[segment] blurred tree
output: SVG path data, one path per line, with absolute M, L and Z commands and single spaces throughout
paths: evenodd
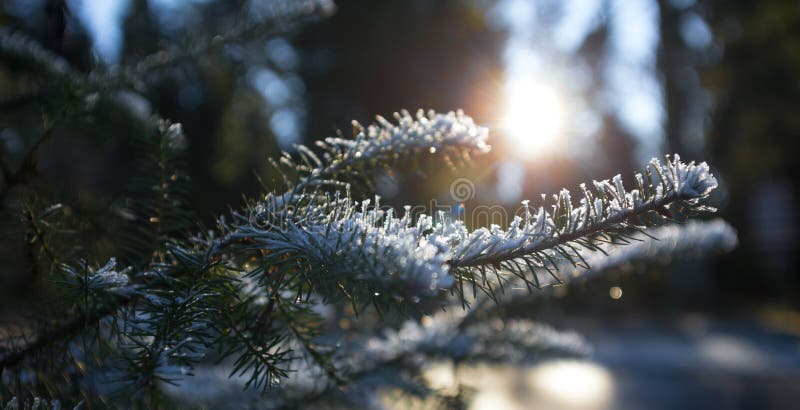
M 755 288 L 772 300 L 781 300 L 796 307 L 800 294 L 800 279 L 797 271 L 800 242 L 798 238 L 798 162 L 795 157 L 800 139 L 800 119 L 796 114 L 800 106 L 800 9 L 794 1 L 747 2 L 709 1 L 701 3 L 708 9 L 718 47 L 725 50 L 719 63 L 702 71 L 703 84 L 714 93 L 714 107 L 708 137 L 710 152 L 725 177 L 725 188 L 729 195 L 724 212 L 741 230 L 743 245 L 740 250 L 724 260 L 719 270 L 719 280 L 736 300 L 753 298 Z

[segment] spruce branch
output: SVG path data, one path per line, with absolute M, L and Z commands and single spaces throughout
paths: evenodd
M 394 217 L 391 210 L 384 212 L 367 200 L 360 204 L 349 199 L 336 196 L 331 206 L 321 205 L 313 208 L 310 215 L 300 215 L 298 223 L 289 219 L 259 222 L 260 209 L 256 208 L 230 236 L 252 250 L 268 250 L 268 254 L 262 258 L 264 262 L 274 266 L 286 265 L 285 257 L 296 267 L 307 274 L 313 291 L 331 296 L 327 289 L 346 289 L 354 304 L 393 289 L 395 294 L 406 290 L 412 295 L 434 291 L 450 285 L 445 265 L 446 249 L 444 244 L 427 240 L 426 233 L 433 225 L 432 218 L 424 216 L 413 224 L 410 211 L 401 218 Z
M 123 213 L 129 223 L 121 238 L 127 262 L 138 267 L 147 267 L 151 262 L 164 263 L 167 258 L 166 253 L 170 246 L 178 238 L 185 237 L 196 223 L 188 207 L 189 181 L 183 170 L 185 150 L 188 142 L 180 124 L 154 118 L 155 130 L 133 140 L 131 145 L 141 151 L 136 166 L 137 170 L 130 183 L 129 201 Z
M 328 347 L 322 345 L 316 341 L 321 335 L 320 329 L 323 323 L 322 319 L 307 306 L 303 304 L 293 303 L 285 303 L 278 298 L 278 309 L 296 341 L 300 344 L 305 351 L 309 362 L 323 371 L 327 377 L 339 386 L 344 386 L 347 382 L 343 376 L 339 374 L 339 371 L 332 359 L 333 355 Z
M 55 344 L 71 341 L 82 331 L 89 327 L 96 325 L 105 318 L 113 314 L 121 307 L 126 305 L 136 288 L 129 284 L 129 270 L 119 270 L 113 257 L 103 266 L 97 269 L 91 269 L 85 261 L 79 262 L 76 266 L 61 264 L 60 278 L 53 281 L 72 291 L 74 300 L 78 303 L 72 312 L 66 312 L 65 319 L 47 325 L 38 332 L 34 340 L 26 340 L 25 345 L 9 351 L 0 356 L 0 371 L 16 367 L 26 359 L 35 356 L 48 349 Z M 94 302 L 86 304 L 90 298 Z
M 705 211 L 714 211 L 707 204 L 707 198 L 717 184 L 706 163 L 683 163 L 677 154 L 663 164 L 654 158 L 642 173 L 635 173 L 636 189 L 626 191 L 619 174 L 611 180 L 595 181 L 593 191 L 582 184 L 582 197 L 576 207 L 573 203 L 571 193 L 565 189 L 553 197 L 548 211 L 543 204 L 533 215 L 527 201 L 523 202 L 525 212 L 524 217 L 516 216 L 506 230 L 494 225 L 489 229 L 483 228 L 470 232 L 459 222 L 435 230 L 433 235 L 443 235 L 450 240 L 453 250 L 449 265 L 453 273 L 468 281 L 487 283 L 485 272 L 509 272 L 523 279 L 530 271 L 545 270 L 553 274 L 558 268 L 558 260 L 568 260 L 573 266 L 589 267 L 579 249 L 599 250 L 602 243 L 626 244 L 630 242 L 632 234 L 642 232 L 644 228 L 661 224 Z M 532 280 L 525 280 L 528 287 L 541 287 L 535 275 Z
M 587 280 L 627 266 L 639 267 L 644 264 L 664 264 L 676 259 L 692 259 L 731 251 L 738 245 L 738 239 L 735 229 L 722 219 L 717 218 L 709 221 L 692 220 L 682 224 L 674 224 L 646 229 L 646 234 L 634 234 L 633 240 L 623 247 L 609 242 L 600 244 L 596 250 L 581 249 L 582 259 L 588 264 L 588 268 L 577 267 L 567 261 L 562 261 L 556 270 L 566 273 L 563 280 L 568 284 L 577 280 Z M 474 322 L 478 314 L 498 307 L 536 298 L 543 297 L 542 293 L 531 293 L 526 284 L 527 279 L 514 277 L 506 284 L 504 293 L 495 295 L 494 299 L 485 294 L 478 294 L 462 323 L 462 328 Z M 542 288 L 562 283 L 562 280 L 539 272 L 537 282 Z
M 229 44 L 238 44 L 254 39 L 262 39 L 287 31 L 296 26 L 305 22 L 330 16 L 335 12 L 336 6 L 332 0 L 276 0 L 270 7 L 270 16 L 259 18 L 246 17 L 227 32 L 210 36 L 197 40 L 190 46 L 158 51 L 143 58 L 136 64 L 132 66 L 121 66 L 115 67 L 105 75 L 109 77 L 103 81 L 123 79 L 125 83 L 133 85 L 143 83 L 147 76 L 156 75 L 162 70 L 171 69 L 187 61 L 191 61 L 208 54 Z M 103 74 L 96 74 L 101 79 Z
M 193 60 L 227 44 L 245 41 L 254 38 L 261 38 L 285 31 L 289 26 L 310 18 L 324 17 L 333 13 L 335 6 L 331 0 L 304 0 L 300 1 L 280 1 L 272 7 L 273 13 L 267 19 L 259 20 L 248 19 L 227 32 L 210 36 L 196 41 L 193 46 L 158 51 L 142 58 L 137 64 L 131 66 L 123 65 L 106 70 L 102 67 L 97 68 L 86 74 L 78 72 L 65 60 L 26 35 L 4 28 L 0 30 L 0 62 L 11 69 L 52 80 L 57 79 L 73 91 L 80 91 L 80 95 L 88 95 L 94 92 L 107 92 L 126 88 L 141 89 L 146 83 L 146 77 L 168 68 L 173 68 L 183 62 Z
M 578 357 L 587 355 L 591 349 L 586 340 L 575 332 L 557 330 L 549 326 L 527 320 L 512 320 L 500 327 L 497 321 L 488 321 L 461 326 L 467 312 L 456 308 L 424 317 L 422 321 L 406 320 L 397 328 L 387 327 L 380 331 L 349 334 L 331 356 L 331 363 L 347 379 L 344 385 L 315 367 L 300 367 L 282 384 L 281 389 L 272 392 L 270 403 L 264 403 L 268 408 L 288 408 L 319 403 L 336 403 L 341 406 L 362 406 L 366 403 L 379 403 L 376 396 L 380 389 L 396 387 L 420 396 L 434 393 L 421 376 L 427 366 L 436 361 L 451 360 L 457 363 L 490 362 L 514 363 L 531 362 L 547 357 Z M 241 396 L 236 387 L 241 381 L 234 379 L 221 379 L 218 375 L 224 374 L 214 368 L 198 369 L 199 380 L 189 380 L 169 393 L 184 400 L 191 400 L 193 391 L 205 391 L 207 385 L 226 386 L 218 389 L 223 395 L 217 400 L 240 400 Z M 225 396 L 224 391 L 237 392 L 231 397 Z
M 282 168 L 294 172 L 295 182 L 288 182 L 290 190 L 282 195 L 271 194 L 234 215 L 235 220 L 232 226 L 222 223 L 224 234 L 210 245 L 205 257 L 213 257 L 234 250 L 253 253 L 268 252 L 259 259 L 268 266 L 281 266 L 304 278 L 300 293 L 313 292 L 329 297 L 338 295 L 348 299 L 357 312 L 366 304 L 400 295 L 404 298 L 422 293 L 433 293 L 450 286 L 445 266 L 446 248 L 442 243 L 427 239 L 427 233 L 433 228 L 433 218 L 424 216 L 415 222 L 409 208 L 403 217 L 397 219 L 392 210 L 382 211 L 376 198 L 374 207 L 369 200 L 358 202 L 351 200 L 345 183 L 335 178 L 352 174 L 353 170 L 382 164 L 422 152 L 434 152 L 461 158 L 489 151 L 487 129 L 475 125 L 472 119 L 461 112 L 450 112 L 446 114 L 424 113 L 420 110 L 414 118 L 406 111 L 396 114 L 397 124 L 392 124 L 379 117 L 375 125 L 360 127 L 353 139 L 329 138 L 319 145 L 323 150 L 321 157 L 305 147 L 298 147 L 298 161 L 285 153 L 281 159 Z M 339 189 L 330 195 L 319 189 L 327 184 Z M 253 272 L 263 279 L 268 277 L 270 271 L 263 269 Z
M 8 195 L 14 187 L 28 184 L 38 173 L 38 166 L 37 155 L 40 147 L 52 138 L 57 123 L 64 118 L 69 110 L 65 107 L 51 119 L 44 117 L 42 131 L 19 162 L 18 168 L 12 170 L 4 159 L 0 158 L 0 170 L 3 174 L 4 184 L 0 190 L 0 209 L 5 208 L 5 201 Z
M 529 288 L 542 286 L 536 272 L 545 270 L 555 275 L 563 259 L 575 266 L 589 267 L 580 250 L 601 250 L 600 245 L 607 242 L 618 244 L 629 243 L 635 233 L 643 232 L 644 228 L 712 209 L 706 205 L 707 196 L 717 185 L 706 164 L 683 163 L 677 155 L 663 164 L 655 158 L 642 173 L 635 174 L 636 189 L 626 191 L 619 175 L 611 181 L 594 181 L 594 191 L 583 186 L 583 196 L 577 207 L 573 204 L 570 193 L 564 189 L 554 197 L 549 212 L 542 206 L 534 215 L 525 202 L 525 217 L 516 217 L 505 231 L 497 226 L 470 231 L 459 221 L 434 222 L 431 217 L 422 215 L 415 223 L 409 213 L 398 219 L 392 212 L 369 209 L 369 201 L 362 202 L 360 207 L 348 197 L 335 196 L 291 214 L 274 215 L 268 202 L 253 208 L 248 216 L 239 216 L 244 223 L 237 225 L 230 237 L 249 244 L 252 249 L 269 249 L 274 258 L 290 255 L 301 260 L 316 274 L 310 282 L 334 284 L 328 287 L 352 290 L 368 287 L 362 294 L 371 299 L 392 286 L 386 286 L 394 279 L 402 279 L 408 284 L 427 284 L 427 290 L 434 292 L 464 281 L 493 295 L 495 286 L 504 285 L 498 273 L 509 272 L 525 280 Z M 498 280 L 487 280 L 486 271 L 496 274 Z M 453 290 L 464 296 L 461 286 Z
M 158 382 L 175 383 L 185 375 L 190 374 L 193 365 L 203 358 L 214 337 L 211 331 L 215 322 L 213 319 L 219 316 L 219 304 L 213 302 L 218 295 L 204 283 L 198 285 L 182 283 L 168 291 L 152 291 L 145 293 L 130 310 L 120 332 L 123 350 L 123 360 L 127 363 L 120 380 L 127 380 L 138 390 L 156 389 Z
M 15 396 L 6 402 L 3 408 L 5 410 L 61 410 L 62 408 L 60 400 L 56 399 L 49 399 L 42 397 L 36 396 L 31 399 L 25 399 L 21 400 L 16 396 Z M 77 410 L 81 408 L 81 404 L 74 406 L 72 410 Z M 0 405 L 2 405 L 3 401 L 0 401 Z
M 468 160 L 471 155 L 486 153 L 491 149 L 486 142 L 488 138 L 488 129 L 476 125 L 472 119 L 461 111 L 442 113 L 418 110 L 413 117 L 406 109 L 394 114 L 395 124 L 380 116 L 376 116 L 376 122 L 366 127 L 353 121 L 353 138 L 330 137 L 316 143 L 317 147 L 323 152 L 321 158 L 310 148 L 302 145 L 296 146 L 298 160 L 284 152 L 276 166 L 284 175 L 289 191 L 280 195 L 271 194 L 266 197 L 272 209 L 277 209 L 304 199 L 303 194 L 325 185 L 340 187 L 349 179 L 369 180 L 373 169 L 388 166 L 394 162 L 422 153 L 439 154 L 448 162 L 453 162 L 451 158 Z
M 271 269 L 276 275 L 265 288 L 267 294 L 262 296 L 244 282 L 231 283 L 230 295 L 235 303 L 223 312 L 222 322 L 224 326 L 219 331 L 218 344 L 221 348 L 221 361 L 231 356 L 236 357 L 228 376 L 247 377 L 244 388 L 252 386 L 263 391 L 274 386 L 280 380 L 288 375 L 286 366 L 293 357 L 291 349 L 286 346 L 290 332 L 275 320 L 275 311 L 281 297 L 280 288 L 285 276 L 285 272 L 277 272 Z M 267 303 L 259 303 L 264 297 Z
M 333 382 L 322 388 L 301 384 L 287 386 L 288 398 L 296 397 L 306 401 L 341 401 L 349 405 L 371 402 L 377 402 L 376 395 L 380 388 L 395 387 L 419 396 L 429 395 L 433 391 L 421 377 L 424 370 L 432 363 L 444 360 L 456 363 L 504 363 L 518 365 L 522 363 L 532 363 L 543 358 L 564 357 L 584 357 L 592 350 L 589 344 L 582 336 L 572 331 L 560 331 L 550 326 L 529 320 L 518 319 L 500 322 L 485 321 L 471 324 L 463 330 L 459 327 L 465 316 L 464 312 L 456 308 L 425 317 L 423 321 L 407 320 L 397 329 L 386 329 L 379 335 L 364 335 L 363 339 L 349 340 L 337 355 L 340 368 L 347 369 L 348 385 L 342 390 Z
M 412 320 L 405 321 L 399 329 L 388 329 L 380 336 L 367 338 L 365 347 L 355 344 L 357 352 L 348 352 L 349 367 L 360 373 L 376 368 L 387 362 L 394 362 L 398 357 L 410 364 L 416 361 L 428 361 L 438 358 L 449 358 L 457 361 L 474 360 L 500 360 L 500 355 L 505 357 L 502 361 L 512 362 L 522 360 L 521 354 L 528 358 L 550 351 L 558 355 L 577 356 L 585 355 L 589 350 L 586 341 L 574 332 L 559 332 L 548 326 L 535 324 L 531 321 L 521 320 L 502 326 L 486 321 L 461 326 L 468 313 L 460 309 L 451 309 L 424 318 L 420 321 Z M 501 339 L 506 343 L 527 346 L 523 349 L 517 349 L 500 343 Z
M 625 246 L 616 246 L 607 243 L 600 245 L 601 250 L 585 253 L 584 257 L 590 268 L 578 272 L 578 277 L 584 278 L 593 277 L 626 264 L 647 262 L 652 263 L 668 262 L 678 258 L 691 258 L 728 252 L 734 249 L 738 243 L 736 229 L 722 219 L 716 218 L 708 221 L 692 220 L 682 224 L 674 224 L 648 229 L 647 234 Z
M 72 68 L 68 62 L 58 55 L 45 48 L 37 41 L 21 33 L 4 28 L 0 30 L 0 60 L 6 66 L 13 70 L 23 71 L 29 75 L 36 75 L 48 78 L 66 79 L 73 82 L 79 81 L 80 75 Z
M 32 286 L 43 276 L 40 271 L 39 262 L 40 256 L 44 255 L 48 266 L 51 268 L 59 264 L 59 258 L 56 253 L 51 242 L 53 235 L 51 230 L 57 230 L 51 218 L 62 210 L 61 204 L 56 204 L 41 210 L 41 215 L 36 211 L 32 205 L 24 204 L 22 212 L 24 221 L 27 227 L 26 238 L 26 255 L 28 259 L 29 267 L 29 274 L 26 279 L 28 286 Z M 35 251 L 39 248 L 39 252 Z

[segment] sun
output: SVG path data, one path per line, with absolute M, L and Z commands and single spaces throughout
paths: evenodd
M 530 78 L 512 78 L 506 84 L 506 97 L 503 117 L 500 122 L 500 128 L 510 141 L 512 151 L 524 157 L 529 157 L 549 153 L 556 147 L 556 142 L 564 134 L 566 112 L 563 98 L 555 86 Z

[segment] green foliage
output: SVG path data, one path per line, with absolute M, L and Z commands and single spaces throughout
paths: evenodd
M 187 142 L 180 125 L 161 120 L 157 122 L 156 130 L 133 141 L 137 152 L 135 169 L 128 195 L 129 199 L 123 211 L 129 222 L 126 226 L 122 250 L 126 255 L 126 262 L 139 268 L 145 267 L 152 261 L 164 262 L 170 239 L 185 237 L 196 224 L 188 208 L 189 179 L 184 170 L 183 157 Z

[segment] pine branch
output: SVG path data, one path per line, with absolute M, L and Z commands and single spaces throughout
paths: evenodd
M 264 288 L 267 300 L 265 304 L 257 302 L 262 295 L 256 294 L 243 283 L 234 283 L 230 294 L 235 302 L 223 316 L 224 328 L 220 329 L 220 336 L 217 343 L 221 348 L 221 357 L 220 361 L 230 356 L 237 356 L 228 377 L 247 376 L 245 387 L 252 386 L 263 391 L 274 386 L 277 381 L 287 376 L 287 370 L 285 366 L 292 358 L 290 349 L 285 345 L 289 333 L 285 327 L 275 321 L 275 312 L 280 300 L 285 273 L 269 269 L 274 275 Z
M 12 69 L 22 71 L 29 75 L 36 75 L 48 78 L 66 79 L 73 83 L 79 81 L 80 75 L 60 56 L 45 48 L 37 41 L 23 34 L 3 28 L 0 31 L 0 60 L 3 64 Z
M 74 105 L 84 108 L 91 108 L 98 95 L 106 95 L 129 89 L 141 90 L 153 80 L 154 74 L 198 57 L 231 43 L 272 36 L 306 20 L 330 15 L 336 7 L 331 0 L 303 0 L 299 1 L 282 1 L 272 5 L 272 14 L 268 19 L 259 21 L 248 20 L 237 25 L 230 31 L 198 40 L 193 47 L 179 47 L 168 51 L 162 50 L 145 57 L 133 66 L 116 66 L 108 70 L 101 66 L 88 73 L 82 73 L 71 66 L 65 59 L 49 50 L 28 36 L 5 28 L 0 28 L 0 63 L 13 71 L 21 72 L 27 75 L 46 79 L 46 83 L 35 91 L 0 102 L 0 110 L 15 109 L 24 104 L 37 103 L 50 110 L 59 112 L 65 108 Z M 0 162 L 0 169 L 3 173 L 5 184 L 0 191 L 0 207 L 2 207 L 5 197 L 12 186 L 27 182 L 35 168 L 32 158 L 44 138 L 40 138 L 34 145 L 18 170 L 11 170 L 4 162 Z M 108 99 L 110 103 L 115 104 L 126 111 L 130 109 L 124 102 L 117 99 Z M 84 109 L 72 109 L 73 112 L 82 113 Z M 130 118 L 139 118 L 134 114 Z
M 415 116 L 404 110 L 393 115 L 398 124 L 393 124 L 380 116 L 376 116 L 376 123 L 365 127 L 353 121 L 353 139 L 329 138 L 317 142 L 317 147 L 322 150 L 322 158 L 304 145 L 295 146 L 300 159 L 295 159 L 289 154 L 284 152 L 276 168 L 284 174 L 286 182 L 290 187 L 289 191 L 281 195 L 269 195 L 266 200 L 272 210 L 295 204 L 305 198 L 304 194 L 321 186 L 328 185 L 341 188 L 347 179 L 361 178 L 369 180 L 372 169 L 388 166 L 399 159 L 405 159 L 420 153 L 439 154 L 449 163 L 453 162 L 451 158 L 469 159 L 470 155 L 487 153 L 490 149 L 487 143 L 488 129 L 475 125 L 472 119 L 460 111 L 438 114 L 433 111 L 418 110 Z M 287 178 L 286 173 L 297 174 L 294 178 Z
M 125 212 L 129 220 L 128 228 L 123 231 L 121 240 L 122 250 L 127 257 L 126 262 L 143 269 L 152 262 L 163 263 L 168 259 L 166 253 L 171 241 L 187 236 L 189 232 L 196 224 L 188 205 L 189 181 L 183 170 L 183 157 L 187 143 L 186 137 L 183 133 L 181 125 L 162 120 L 154 120 L 157 126 L 154 132 L 135 138 L 132 145 L 142 151 L 138 156 L 135 173 L 132 179 L 127 208 Z
M 26 241 L 27 243 L 26 252 L 30 266 L 29 274 L 26 280 L 30 287 L 39 280 L 41 276 L 39 269 L 39 263 L 36 250 L 37 245 L 40 253 L 45 255 L 50 267 L 58 266 L 59 260 L 48 239 L 49 233 L 45 228 L 46 221 L 44 219 L 51 216 L 62 208 L 60 204 L 58 204 L 47 208 L 43 211 L 43 215 L 36 215 L 32 206 L 24 206 L 23 215 L 24 220 L 27 226 Z
M 690 221 L 684 224 L 669 225 L 647 229 L 646 234 L 636 235 L 630 243 L 624 246 L 620 246 L 613 243 L 602 243 L 597 250 L 582 250 L 582 259 L 588 264 L 588 268 L 576 267 L 567 261 L 562 261 L 557 269 L 560 272 L 569 272 L 564 277 L 568 285 L 572 281 L 590 279 L 631 264 L 639 264 L 643 263 L 658 264 L 676 259 L 701 257 L 730 251 L 737 246 L 738 240 L 735 229 L 721 218 L 708 221 Z M 475 315 L 497 307 L 544 296 L 539 293 L 531 293 L 526 283 L 528 279 L 512 277 L 505 286 L 506 291 L 500 294 L 496 294 L 494 299 L 484 294 L 480 294 L 473 300 L 472 305 L 461 325 L 462 329 L 477 320 Z M 538 273 L 533 273 L 538 276 L 537 282 L 542 288 L 562 283 L 560 279 Z
M 132 307 L 124 321 L 120 333 L 120 342 L 126 367 L 117 370 L 123 372 L 119 380 L 126 381 L 137 393 L 141 391 L 156 390 L 159 382 L 174 384 L 188 374 L 196 363 L 202 359 L 215 337 L 212 331 L 215 319 L 219 317 L 221 304 L 214 302 L 218 295 L 207 281 L 199 284 L 182 281 L 167 291 L 151 291 L 142 295 Z
M 196 41 L 195 46 L 177 48 L 170 50 L 161 50 L 143 58 L 134 66 L 117 66 L 108 71 L 98 68 L 87 74 L 79 73 L 63 58 L 41 46 L 38 42 L 23 34 L 6 29 L 0 29 L 0 62 L 12 69 L 53 80 L 63 81 L 73 91 L 81 90 L 81 95 L 87 95 L 93 92 L 105 92 L 127 88 L 140 88 L 144 83 L 144 77 L 166 68 L 172 68 L 183 62 L 192 60 L 226 44 L 243 41 L 256 37 L 261 38 L 287 30 L 288 24 L 296 24 L 305 19 L 323 17 L 331 14 L 335 9 L 335 5 L 329 0 L 304 0 L 295 2 L 282 2 L 274 7 L 272 16 L 266 21 L 247 21 L 237 24 L 235 28 L 225 33 L 210 36 Z
M 332 178 L 343 172 L 422 152 L 462 157 L 489 151 L 487 129 L 475 125 L 472 119 L 460 112 L 441 114 L 430 112 L 426 115 L 419 111 L 415 120 L 406 112 L 396 115 L 399 124 L 393 125 L 379 118 L 378 123 L 358 132 L 353 140 L 330 138 L 320 145 L 325 150 L 321 158 L 307 148 L 297 147 L 301 160 L 295 161 L 286 153 L 281 160 L 284 167 L 297 172 L 298 180 L 287 193 L 267 196 L 265 200 L 251 205 L 243 212 L 234 214 L 236 223 L 209 248 L 208 255 L 213 256 L 234 249 L 247 252 L 269 251 L 259 259 L 268 266 L 287 266 L 304 276 L 306 284 L 298 292 L 314 292 L 327 297 L 345 297 L 358 312 L 362 306 L 382 298 L 381 306 L 397 295 L 405 298 L 423 293 L 431 294 L 451 285 L 445 266 L 446 245 L 426 238 L 433 225 L 433 218 L 423 216 L 414 224 L 409 208 L 403 218 L 396 218 L 391 210 L 383 212 L 378 202 L 372 207 L 370 201 L 356 202 L 338 190 L 331 196 L 320 191 L 320 186 L 329 184 L 341 189 L 343 183 Z M 262 269 L 259 274 L 266 278 L 267 271 Z
M 375 402 L 375 394 L 382 389 L 396 387 L 422 395 L 432 393 L 420 376 L 428 364 L 440 360 L 452 360 L 458 363 L 497 362 L 518 364 L 525 361 L 530 362 L 546 357 L 577 357 L 586 355 L 591 349 L 583 338 L 574 332 L 562 332 L 545 325 L 526 320 L 511 320 L 500 329 L 490 321 L 472 324 L 463 329 L 459 326 L 467 313 L 458 308 L 425 317 L 421 323 L 413 320 L 406 321 L 398 328 L 347 336 L 332 356 L 332 366 L 340 370 L 347 381 L 345 385 L 313 368 L 298 368 L 297 376 L 286 381 L 280 390 L 272 392 L 268 406 L 272 408 L 289 408 L 320 403 L 343 406 L 362 406 L 366 403 Z M 176 396 L 189 397 L 192 390 L 205 388 L 187 380 L 187 384 L 173 391 Z M 236 384 L 237 380 L 217 380 L 211 384 Z
M 236 376 L 241 377 L 246 377 L 245 388 L 254 387 L 263 391 L 274 386 L 275 382 L 288 376 L 285 365 L 290 362 L 292 358 L 291 351 L 285 347 L 286 335 L 283 330 L 272 325 L 272 321 L 262 322 L 262 319 L 270 317 L 259 314 L 264 312 L 254 308 L 252 299 L 241 301 L 228 312 L 223 311 L 225 328 L 220 332 L 221 336 L 218 343 L 221 348 L 221 360 L 236 354 L 236 360 L 231 364 L 232 369 L 227 372 L 229 378 Z M 260 325 L 255 329 L 246 327 L 254 316 L 258 319 L 254 322 Z M 251 309 L 260 313 L 250 313 Z
M 662 261 L 668 261 L 678 258 L 691 258 L 701 256 L 717 254 L 731 251 L 738 245 L 736 230 L 730 224 L 719 218 L 708 221 L 691 220 L 683 224 L 668 225 L 646 230 L 647 234 L 625 246 L 615 246 L 611 244 L 602 244 L 600 250 L 584 254 L 584 258 L 591 268 L 579 271 L 579 277 L 584 278 L 593 277 L 625 264 L 641 262 L 658 263 Z
M 19 165 L 16 169 L 12 170 L 8 164 L 2 159 L 0 159 L 0 171 L 3 171 L 4 184 L 0 191 L 0 209 L 4 209 L 7 196 L 14 187 L 28 184 L 31 180 L 38 172 L 38 166 L 36 156 L 40 147 L 52 138 L 57 122 L 63 119 L 68 110 L 65 106 L 52 120 L 43 119 L 43 130 L 22 158 Z
M 433 235 L 446 235 L 453 247 L 453 255 L 448 264 L 455 274 L 474 284 L 479 280 L 486 284 L 485 270 L 510 272 L 523 279 L 528 272 L 541 269 L 552 273 L 558 269 L 558 260 L 566 259 L 575 266 L 589 267 L 578 250 L 598 250 L 600 244 L 607 242 L 619 244 L 629 243 L 632 234 L 640 232 L 645 228 L 713 209 L 706 205 L 707 198 L 717 184 L 706 163 L 682 163 L 676 154 L 664 164 L 654 158 L 646 168 L 644 174 L 635 173 L 636 189 L 629 191 L 625 190 L 620 175 L 615 176 L 613 181 L 594 181 L 594 191 L 582 184 L 583 197 L 577 207 L 573 205 L 570 192 L 565 190 L 554 196 L 550 212 L 541 206 L 534 216 L 530 211 L 527 201 L 523 203 L 526 212 L 524 218 L 516 217 L 505 231 L 495 226 L 490 229 L 482 228 L 470 233 L 460 222 L 447 228 L 456 232 L 438 231 Z M 526 280 L 527 286 L 540 287 L 534 278 L 533 282 Z M 476 272 L 483 278 L 477 279 Z
M 310 290 L 330 296 L 326 289 L 346 289 L 354 304 L 361 300 L 370 300 L 377 293 L 394 289 L 393 295 L 406 289 L 411 295 L 434 291 L 449 286 L 445 265 L 446 247 L 442 244 L 426 240 L 425 234 L 433 226 L 431 217 L 422 217 L 416 224 L 412 224 L 410 211 L 402 218 L 395 218 L 390 211 L 386 214 L 366 201 L 360 204 L 336 196 L 329 207 L 322 205 L 309 210 L 310 215 L 295 215 L 299 221 L 259 221 L 258 209 L 254 210 L 244 224 L 238 225 L 230 236 L 252 250 L 270 250 L 262 261 L 273 266 L 282 266 L 298 259 L 302 261 L 297 268 L 309 275 L 309 283 L 314 287 Z M 393 286 L 397 281 L 404 285 Z
M 16 395 L 4 404 L 3 410 L 61 410 L 61 402 L 57 399 L 51 399 L 49 400 L 45 398 L 36 396 L 32 398 L 32 400 L 25 399 L 20 402 L 20 400 Z M 77 410 L 81 408 L 80 404 L 73 408 L 73 410 Z M 2 405 L 2 401 L 0 401 L 0 405 Z
M 267 258 L 279 258 L 290 255 L 310 267 L 311 282 L 327 284 L 313 288 L 318 292 L 326 288 L 341 288 L 349 291 L 348 298 L 354 300 L 353 290 L 369 300 L 396 286 L 390 284 L 397 279 L 412 285 L 412 295 L 426 289 L 433 292 L 450 287 L 456 282 L 467 281 L 489 293 L 494 293 L 493 286 L 502 286 L 503 281 L 487 281 L 486 272 L 509 272 L 524 279 L 533 272 L 533 278 L 525 281 L 531 287 L 541 287 L 535 272 L 540 270 L 557 271 L 560 260 L 566 260 L 576 266 L 588 267 L 579 249 L 598 250 L 603 242 L 621 243 L 631 241 L 631 236 L 645 228 L 708 209 L 704 202 L 717 184 L 706 164 L 683 164 L 677 156 L 663 165 L 654 159 L 643 174 L 636 174 L 637 189 L 626 191 L 619 176 L 610 181 L 595 182 L 594 192 L 584 188 L 580 206 L 574 207 L 569 192 L 565 190 L 555 197 L 550 213 L 542 207 L 533 216 L 526 204 L 526 215 L 515 219 L 505 231 L 497 227 L 469 232 L 462 223 L 450 221 L 434 224 L 432 218 L 423 215 L 413 224 L 409 212 L 399 219 L 392 212 L 370 209 L 368 200 L 359 206 L 348 198 L 322 196 L 322 200 L 309 201 L 317 205 L 303 208 L 290 215 L 273 215 L 269 203 L 255 206 L 229 236 L 253 249 L 269 249 L 271 253 Z M 275 264 L 282 263 L 277 259 L 269 259 Z
M 322 351 L 323 347 L 318 344 L 314 339 L 320 336 L 320 328 L 322 324 L 322 320 L 314 312 L 300 304 L 294 303 L 287 304 L 279 300 L 278 303 L 278 308 L 282 315 L 287 326 L 298 343 L 302 346 L 311 362 L 323 371 L 327 377 L 339 386 L 344 386 L 346 382 L 345 378 L 339 374 L 338 369 L 332 359 L 331 354 Z
M 332 0 L 277 0 L 271 7 L 271 15 L 265 19 L 255 19 L 248 17 L 234 25 L 234 28 L 229 31 L 197 40 L 190 46 L 158 51 L 143 58 L 134 66 L 126 66 L 116 67 L 109 73 L 105 75 L 110 77 L 102 81 L 107 82 L 123 80 L 128 84 L 133 85 L 143 82 L 146 77 L 165 69 L 171 69 L 187 61 L 193 61 L 216 50 L 220 50 L 224 45 L 240 43 L 253 39 L 264 39 L 288 31 L 293 27 L 311 20 L 328 17 L 334 13 L 336 7 Z M 103 74 L 95 75 L 101 79 Z
M 458 325 L 463 323 L 463 315 L 439 313 L 424 319 L 422 324 L 410 321 L 405 323 L 397 332 L 388 332 L 380 338 L 369 338 L 368 347 L 354 344 L 365 351 L 345 352 L 353 358 L 350 363 L 358 363 L 357 370 L 349 375 L 353 381 L 342 393 L 331 389 L 319 393 L 315 399 L 324 402 L 342 400 L 351 405 L 371 401 L 380 402 L 375 393 L 387 388 L 399 388 L 404 393 L 424 398 L 443 395 L 445 399 L 452 399 L 453 391 L 440 389 L 429 384 L 423 373 L 432 363 L 451 362 L 454 367 L 453 371 L 458 373 L 460 365 L 471 366 L 482 364 L 519 366 L 534 364 L 542 360 L 556 358 L 581 358 L 590 354 L 592 348 L 582 336 L 573 331 L 561 331 L 546 325 L 525 319 L 486 319 L 461 329 Z M 460 393 L 465 386 L 456 379 L 455 389 Z M 376 351 L 381 353 L 373 357 Z
M 77 266 L 61 265 L 63 279 L 56 281 L 76 293 L 75 301 L 84 302 L 90 297 L 98 297 L 104 300 L 96 309 L 90 305 L 82 303 L 76 314 L 66 314 L 70 319 L 62 322 L 48 325 L 46 330 L 39 332 L 36 339 L 22 347 L 0 356 L 0 370 L 14 368 L 27 358 L 36 355 L 54 344 L 72 340 L 78 333 L 90 326 L 94 326 L 104 318 L 110 316 L 119 308 L 129 303 L 131 294 L 135 289 L 127 286 L 129 282 L 128 271 L 117 269 L 116 261 L 112 258 L 107 264 L 96 270 L 90 269 L 84 261 Z

